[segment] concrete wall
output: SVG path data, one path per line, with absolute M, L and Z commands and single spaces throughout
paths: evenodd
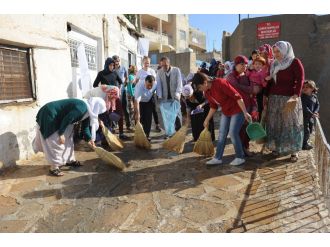
M 196 54 L 192 52 L 178 53 L 172 52 L 162 53 L 154 52 L 150 52 L 149 56 L 153 55 L 151 54 L 156 54 L 157 56 L 157 61 L 159 61 L 161 57 L 165 56 L 169 57 L 171 65 L 180 68 L 181 72 L 186 76 L 191 72 L 195 72 L 197 71 L 196 62 Z
M 200 53 L 196 55 L 197 59 L 198 60 L 205 61 L 210 63 L 212 59 L 213 58 L 217 60 L 218 62 L 218 60 L 222 61 L 222 56 L 221 52 L 207 52 L 205 53 Z
M 93 37 L 99 40 L 99 57 L 98 70 L 102 69 L 104 61 L 103 22 L 104 15 L 0 15 L 0 44 L 5 45 L 15 45 L 21 47 L 32 47 L 33 69 L 35 75 L 36 93 L 37 97 L 36 101 L 27 103 L 0 105 L 0 168 L 12 165 L 19 159 L 26 159 L 33 155 L 31 144 L 34 137 L 35 117 L 37 112 L 41 106 L 48 102 L 70 97 L 69 89 L 72 80 L 71 57 L 68 42 L 67 24 L 69 23 L 80 31 Z M 137 40 L 129 35 L 127 29 L 122 28 L 117 19 L 117 15 L 107 15 L 108 25 L 109 47 L 106 54 L 119 54 L 120 44 L 136 52 L 137 46 Z M 125 19 L 122 15 L 118 15 Z
M 319 97 L 321 105 L 320 113 L 322 126 L 326 133 L 328 140 L 330 140 L 330 103 L 327 99 L 330 94 L 330 86 L 329 82 L 330 76 L 329 68 L 330 46 L 330 15 L 319 16 L 313 15 L 279 15 L 275 16 L 247 19 L 242 20 L 239 25 L 230 37 L 222 37 L 225 42 L 223 45 L 224 60 L 232 59 L 239 54 L 249 56 L 252 50 L 265 43 L 273 44 L 279 40 L 284 40 L 289 41 L 292 45 L 294 50 L 295 56 L 302 60 L 305 70 L 306 78 L 314 80 L 320 88 L 319 93 Z M 261 22 L 266 22 L 268 21 L 277 21 L 281 22 L 280 37 L 277 39 L 271 39 L 257 40 L 257 24 Z

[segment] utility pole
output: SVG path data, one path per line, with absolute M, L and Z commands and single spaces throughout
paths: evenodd
M 213 51 L 215 51 L 215 40 L 213 40 Z
M 239 24 L 241 20 L 241 15 L 239 13 L 238 17 L 239 15 Z
M 249 13 L 247 16 L 249 20 Z

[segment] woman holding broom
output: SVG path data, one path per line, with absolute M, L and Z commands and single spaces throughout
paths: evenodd
M 203 93 L 197 90 L 194 91 L 191 85 L 189 83 L 183 87 L 182 94 L 183 98 L 184 97 L 187 110 L 187 119 L 189 119 L 191 124 L 193 138 L 196 142 L 204 128 L 203 123 L 208 114 L 210 108 L 208 103 Z M 212 142 L 215 140 L 214 123 L 213 118 L 210 118 L 209 130 L 211 133 Z
M 75 167 L 80 166 L 80 162 L 75 160 L 74 152 L 73 131 L 75 123 L 82 121 L 81 127 L 85 140 L 95 148 L 95 143 L 96 131 L 99 127 L 98 115 L 105 112 L 106 108 L 104 100 L 98 97 L 93 97 L 87 100 L 73 99 L 66 99 L 50 102 L 40 108 L 36 117 L 37 126 L 36 129 L 36 136 L 32 143 L 35 153 L 39 152 L 43 152 L 47 161 L 51 166 L 49 171 L 52 176 L 63 176 L 63 174 L 59 167 L 65 165 Z
M 217 165 L 222 164 L 222 158 L 224 151 L 227 135 L 229 134 L 235 150 L 236 157 L 230 164 L 235 166 L 243 164 L 245 161 L 243 148 L 239 133 L 245 119 L 250 122 L 252 119 L 250 115 L 247 111 L 241 96 L 225 79 L 218 78 L 212 81 L 209 81 L 207 76 L 202 73 L 196 73 L 193 78 L 192 82 L 198 91 L 203 91 L 210 105 L 210 110 L 203 124 L 206 129 L 209 125 L 209 122 L 220 105 L 222 110 L 222 114 L 220 122 L 219 138 L 216 151 L 215 157 L 206 163 L 208 165 Z

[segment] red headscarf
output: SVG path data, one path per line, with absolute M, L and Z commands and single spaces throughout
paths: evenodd
M 273 52 L 272 48 L 269 44 L 265 44 L 263 45 L 258 48 L 260 53 L 262 52 L 267 54 L 267 56 L 269 60 L 272 59 L 273 59 Z

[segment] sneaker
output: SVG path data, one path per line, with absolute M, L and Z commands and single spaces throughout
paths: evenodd
M 230 164 L 230 165 L 237 166 L 242 165 L 245 161 L 245 159 L 239 158 L 235 158 Z
M 151 142 L 151 138 L 149 137 L 147 137 L 147 139 L 150 143 Z
M 218 158 L 214 158 L 206 162 L 206 165 L 218 165 L 222 164 L 222 160 L 216 159 Z
M 308 144 L 307 144 L 303 146 L 302 149 L 303 150 L 309 150 L 313 149 L 313 146 L 312 146 Z
M 129 137 L 123 134 L 119 134 L 119 138 L 122 140 L 126 140 L 130 138 Z
M 156 129 L 155 127 L 156 132 L 161 132 L 162 131 L 159 125 L 156 125 Z

